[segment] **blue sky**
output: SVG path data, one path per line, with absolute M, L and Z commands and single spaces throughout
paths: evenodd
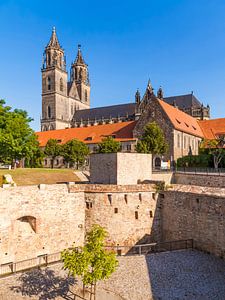
M 38 131 L 41 112 L 41 68 L 42 54 L 51 34 L 52 27 L 55 26 L 59 40 L 65 51 L 67 58 L 67 69 L 76 55 L 77 44 L 81 44 L 84 57 L 89 66 L 91 85 L 91 107 L 134 101 L 135 90 L 139 88 L 143 95 L 149 77 L 155 89 L 162 85 L 166 96 L 190 93 L 192 90 L 200 101 L 211 106 L 211 114 L 213 118 L 225 116 L 225 0 L 172 0 L 106 1 L 75 1 L 24 1 L 20 0 L 12 1 L 0 1 L 0 64 L 1 68 L 0 77 L 0 98 L 4 98 L 9 105 L 27 110 L 30 116 L 35 119 L 31 126 Z

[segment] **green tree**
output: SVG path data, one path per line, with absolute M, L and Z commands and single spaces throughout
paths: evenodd
M 85 160 L 89 154 L 89 149 L 87 145 L 79 140 L 74 139 L 67 142 L 67 143 L 63 145 L 63 156 L 65 160 L 67 163 L 72 165 L 76 164 L 76 167 L 77 169 L 84 164 Z
M 156 122 L 154 122 L 147 124 L 144 128 L 144 132 L 141 138 L 138 142 L 136 146 L 136 151 L 140 153 L 162 154 L 166 153 L 168 149 L 168 145 L 165 140 L 165 138 L 163 132 Z
M 217 170 L 222 160 L 224 159 L 225 155 L 225 151 L 224 147 L 225 143 L 225 136 L 221 136 L 220 138 L 211 140 L 206 140 L 208 139 L 203 140 L 201 144 L 200 143 L 200 148 L 207 149 L 209 154 L 211 154 L 213 158 L 213 162 L 215 170 L 216 168 Z
M 83 296 L 84 294 L 84 286 L 91 286 L 91 295 L 90 299 L 92 299 L 92 291 L 94 287 L 93 295 L 94 293 L 94 300 L 96 296 L 96 285 L 98 281 L 103 280 L 109 278 L 111 274 L 115 271 L 118 265 L 118 262 L 116 258 L 116 254 L 114 252 L 106 250 L 104 247 L 104 242 L 107 235 L 107 231 L 102 227 L 96 224 L 92 226 L 91 230 L 87 233 L 86 238 L 86 243 L 84 247 L 75 247 L 75 246 L 71 249 L 67 249 L 62 252 L 62 258 L 64 265 L 64 269 L 68 270 L 70 275 L 75 276 L 80 276 L 83 283 Z
M 10 163 L 16 167 L 16 163 L 26 157 L 33 155 L 32 153 L 36 152 L 39 144 L 36 136 L 33 130 L 31 129 L 29 124 L 33 119 L 29 118 L 26 111 L 16 109 L 12 111 L 11 107 L 5 105 L 5 101 L 0 99 L 0 161 L 6 163 Z
M 51 168 L 55 167 L 54 166 L 54 161 L 56 157 L 62 154 L 62 147 L 56 139 L 49 139 L 45 147 L 44 152 L 44 153 L 46 156 L 51 158 Z
M 121 149 L 121 144 L 120 142 L 115 140 L 113 137 L 109 136 L 109 137 L 104 138 L 101 143 L 98 144 L 98 153 L 115 153 L 120 151 Z

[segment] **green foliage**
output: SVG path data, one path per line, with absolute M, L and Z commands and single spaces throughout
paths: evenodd
M 166 185 L 164 181 L 159 181 L 161 182 L 157 182 L 154 187 L 157 193 L 164 191 L 166 191 L 168 187 Z
M 225 151 L 224 147 L 225 143 L 225 136 L 221 136 L 220 138 L 212 140 L 206 140 L 208 139 L 203 140 L 200 146 L 201 148 L 206 149 L 207 149 L 209 154 L 212 156 L 213 160 L 214 168 L 216 168 L 216 170 L 223 161 L 225 157 Z
M 93 225 L 90 231 L 86 236 L 86 243 L 84 247 L 68 249 L 64 250 L 61 255 L 64 265 L 64 269 L 68 270 L 70 275 L 77 276 L 81 277 L 81 279 L 84 285 L 96 285 L 97 281 L 103 280 L 109 278 L 112 273 L 117 269 L 118 263 L 115 253 L 104 249 L 104 243 L 107 233 L 105 229 L 98 225 Z
M 144 132 L 141 138 L 138 142 L 136 146 L 136 151 L 140 153 L 162 154 L 166 153 L 168 149 L 168 145 L 165 140 L 165 138 L 163 132 L 156 122 L 152 122 L 152 123 L 147 124 L 144 129 Z
M 63 145 L 62 149 L 62 153 L 65 160 L 69 165 L 74 165 L 75 163 L 78 170 L 78 167 L 83 165 L 85 161 L 85 160 L 89 154 L 89 149 L 87 145 L 80 141 L 75 139 L 68 141 L 67 143 Z
M 27 158 L 33 156 L 37 150 L 39 145 L 34 131 L 30 128 L 29 124 L 33 119 L 29 118 L 26 111 L 16 109 L 12 111 L 11 107 L 5 105 L 5 100 L 0 100 L 0 162 L 14 164 L 23 158 Z
M 62 147 L 56 139 L 49 139 L 46 145 L 44 150 L 44 154 L 52 159 L 52 163 L 51 167 L 53 168 L 54 164 L 54 159 L 58 156 L 62 154 Z
M 113 137 L 109 136 L 109 137 L 104 138 L 101 143 L 98 144 L 98 153 L 116 153 L 120 151 L 121 149 L 121 143 L 115 140 Z
M 177 162 L 177 166 L 180 167 L 203 167 L 201 168 L 213 167 L 213 163 L 212 156 L 209 154 L 205 153 L 204 155 L 203 151 L 201 154 L 197 155 L 190 155 L 179 158 L 178 158 Z

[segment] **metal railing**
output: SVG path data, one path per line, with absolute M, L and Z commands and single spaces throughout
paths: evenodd
M 197 174 L 215 175 L 220 176 L 225 176 L 225 168 L 221 168 L 215 169 L 216 168 L 211 168 L 189 167 L 177 167 L 175 171 L 176 172 L 188 173 Z
M 193 249 L 194 247 L 193 243 L 193 239 L 188 239 L 184 240 L 170 241 L 166 242 L 158 243 L 143 244 L 131 246 L 119 246 L 121 245 L 113 246 L 106 246 L 105 249 L 111 250 L 115 252 L 118 256 L 125 255 L 144 255 L 152 253 L 167 251 L 179 250 L 184 249 Z M 4 264 L 0 264 L 0 277 L 4 277 L 13 274 L 24 271 L 27 271 L 31 269 L 50 265 L 54 263 L 57 263 L 61 261 L 61 252 L 56 252 L 56 253 L 41 255 L 37 257 L 21 261 L 15 262 L 11 262 Z

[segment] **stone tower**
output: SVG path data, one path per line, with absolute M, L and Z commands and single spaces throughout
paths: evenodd
M 60 45 L 56 33 L 55 28 L 53 28 L 51 37 L 49 42 L 45 49 L 43 57 L 42 76 L 42 108 L 41 131 L 60 129 L 71 127 L 71 122 L 76 111 L 77 110 L 90 108 L 90 88 L 88 72 L 88 68 L 82 57 L 81 51 L 79 45 L 77 56 L 71 67 L 71 77 L 68 83 L 68 74 L 66 70 L 66 61 L 64 51 Z
M 72 62 L 70 76 L 70 80 L 71 86 L 73 82 L 74 82 L 77 88 L 78 95 L 81 102 L 83 104 L 90 107 L 90 85 L 89 78 L 88 67 L 84 60 L 82 56 L 81 50 L 81 46 L 79 44 L 78 47 L 78 52 L 75 60 L 73 64 Z

